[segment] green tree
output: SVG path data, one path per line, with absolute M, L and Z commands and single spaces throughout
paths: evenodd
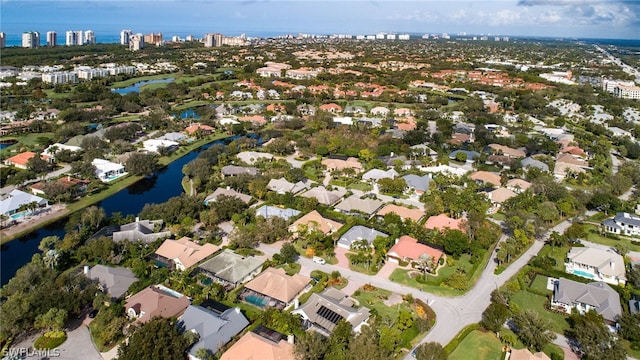
M 172 319 L 159 318 L 155 318 L 136 328 L 130 337 L 128 343 L 123 343 L 118 350 L 118 359 L 127 360 L 144 360 L 167 359 L 181 359 L 185 357 L 185 353 L 190 345 L 187 337 L 182 335 Z
M 59 331 L 63 329 L 67 316 L 67 312 L 66 310 L 53 307 L 54 308 L 49 309 L 45 314 L 41 314 L 36 317 L 34 325 L 36 328 L 41 329 Z
M 306 332 L 303 336 L 299 337 L 294 346 L 294 355 L 297 360 L 322 360 L 328 349 L 328 344 L 323 336 L 314 332 Z
M 571 326 L 569 334 L 577 340 L 583 353 L 582 359 L 589 360 L 603 359 L 614 360 L 621 360 L 627 358 L 624 349 L 614 333 L 610 332 L 604 322 L 603 317 L 592 310 L 583 315 L 579 314 L 572 314 L 569 318 L 569 322 Z
M 467 253 L 470 249 L 470 245 L 469 240 L 466 234 L 459 230 L 447 230 L 443 238 L 444 248 L 445 252 L 451 255 L 455 258 L 457 258 L 464 253 Z
M 522 312 L 517 314 L 512 318 L 517 328 L 517 334 L 521 341 L 527 346 L 537 351 L 541 351 L 543 347 L 557 337 L 550 329 L 550 323 L 533 310 L 527 309 Z
M 424 343 L 419 345 L 416 349 L 416 360 L 446 360 L 448 357 L 447 353 L 441 345 L 435 342 Z
M 352 334 L 352 327 L 350 323 L 342 318 L 333 330 L 329 339 L 329 347 L 327 352 L 324 357 L 327 359 L 344 359 L 346 356 L 346 354 Z
M 39 175 L 40 175 L 44 174 L 48 172 L 51 166 L 51 164 L 45 160 L 43 159 L 38 155 L 31 157 L 27 162 L 27 169 Z
M 136 152 L 130 155 L 125 164 L 125 168 L 127 172 L 133 175 L 139 176 L 140 175 L 146 175 L 154 173 L 159 167 L 158 156 L 154 154 L 148 154 Z
M 297 251 L 294 246 L 290 243 L 286 242 L 288 243 L 284 243 L 279 253 L 281 261 L 285 263 L 292 263 L 296 261 L 299 255 Z
M 498 333 L 503 326 L 510 314 L 508 308 L 505 304 L 492 302 L 483 313 L 482 316 L 481 325 L 488 330 Z

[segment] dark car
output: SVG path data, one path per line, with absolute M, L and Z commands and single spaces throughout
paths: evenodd
M 95 318 L 99 311 L 98 309 L 93 309 L 88 315 L 89 318 Z

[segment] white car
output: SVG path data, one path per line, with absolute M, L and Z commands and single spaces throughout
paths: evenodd
M 325 264 L 326 264 L 325 258 L 324 260 L 323 258 L 316 256 L 313 257 L 313 262 L 324 265 Z

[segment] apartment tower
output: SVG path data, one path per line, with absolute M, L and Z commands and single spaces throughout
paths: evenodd
M 54 31 L 48 31 L 46 34 L 46 45 L 49 47 L 55 47 L 57 43 L 57 33 Z

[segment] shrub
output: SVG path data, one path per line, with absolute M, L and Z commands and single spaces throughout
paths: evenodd
M 52 331 L 46 333 L 42 336 L 37 339 L 34 344 L 34 348 L 39 349 L 52 349 L 56 348 L 66 341 L 67 335 L 62 331 Z

